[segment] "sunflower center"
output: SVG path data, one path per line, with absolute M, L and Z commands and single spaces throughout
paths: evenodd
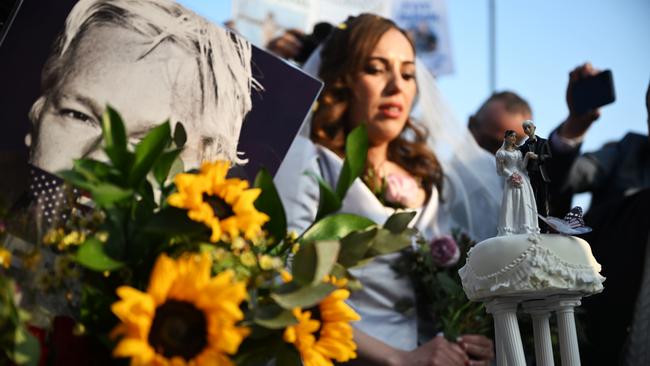
M 188 361 L 198 355 L 207 346 L 207 323 L 204 313 L 198 309 L 193 304 L 186 302 L 173 300 L 169 300 L 157 308 L 148 339 L 149 344 L 160 354 L 167 358 L 176 357 L 181 357 Z
M 203 198 L 204 202 L 208 203 L 212 208 L 216 217 L 220 219 L 224 219 L 234 215 L 232 208 L 225 200 L 220 197 L 204 193 Z

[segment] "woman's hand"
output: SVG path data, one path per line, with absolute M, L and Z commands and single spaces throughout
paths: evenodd
M 526 153 L 526 157 L 529 159 L 537 159 L 538 157 L 534 152 L 530 152 L 530 151 Z
M 477 335 L 471 334 L 458 337 L 458 344 L 470 357 L 474 359 L 469 361 L 468 365 L 475 366 L 489 366 L 491 361 L 495 358 L 494 346 L 492 340 L 482 335 Z
M 466 366 L 470 361 L 468 355 L 458 344 L 447 341 L 443 336 L 436 336 L 435 338 L 412 351 L 408 352 L 402 352 L 399 362 L 395 363 L 397 365 L 422 366 Z
M 522 176 L 516 173 L 513 173 L 509 176 L 508 181 L 511 186 L 517 188 L 522 186 L 523 184 L 523 180 Z

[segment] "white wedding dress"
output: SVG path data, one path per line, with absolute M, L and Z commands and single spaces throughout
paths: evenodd
M 497 173 L 501 176 L 505 177 L 504 189 L 498 223 L 498 236 L 532 233 L 539 233 L 536 205 L 534 194 L 525 167 L 528 159 L 522 159 L 522 154 L 517 148 L 511 151 L 504 148 L 497 150 L 496 157 Z M 522 177 L 522 184 L 519 186 L 512 185 L 509 178 L 515 173 Z

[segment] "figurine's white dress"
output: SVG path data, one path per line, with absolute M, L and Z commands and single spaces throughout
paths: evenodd
M 517 149 L 510 151 L 502 148 L 497 151 L 496 156 L 497 173 L 505 178 L 504 189 L 498 223 L 498 236 L 531 233 L 539 233 L 538 221 L 534 194 L 525 168 L 527 159 L 522 159 L 522 153 Z M 522 184 L 518 187 L 513 186 L 509 181 L 509 177 L 514 173 L 519 174 L 522 178 Z

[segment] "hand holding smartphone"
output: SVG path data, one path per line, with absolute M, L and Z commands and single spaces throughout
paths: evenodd
M 573 108 L 573 112 L 577 115 L 581 115 L 589 111 L 614 102 L 615 100 L 615 94 L 612 74 L 611 70 L 606 70 L 595 75 L 576 81 L 573 86 L 571 93 Z

